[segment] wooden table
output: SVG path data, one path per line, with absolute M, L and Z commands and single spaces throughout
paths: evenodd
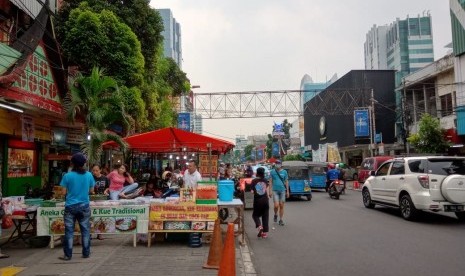
M 37 209 L 32 211 L 26 211 L 25 215 L 15 215 L 11 216 L 15 229 L 11 234 L 7 241 L 2 244 L 2 246 L 8 243 L 13 242 L 20 239 L 25 242 L 27 237 L 34 236 L 36 235 L 36 223 Z
M 218 208 L 219 210 L 225 208 L 230 209 L 234 209 L 237 214 L 237 219 L 233 221 L 233 223 L 238 225 L 238 229 L 236 233 L 234 234 L 239 234 L 241 235 L 240 244 L 243 245 L 245 244 L 245 236 L 244 215 L 244 206 L 243 202 L 239 199 L 236 199 L 236 198 L 231 201 L 222 201 L 218 200 Z

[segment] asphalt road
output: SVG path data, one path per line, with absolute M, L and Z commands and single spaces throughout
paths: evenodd
M 423 215 L 416 223 L 403 220 L 397 210 L 378 206 L 374 209 L 364 209 L 360 192 L 350 190 L 338 200 L 330 199 L 326 193 L 314 191 L 312 201 L 294 200 L 285 203 L 285 227 L 272 222 L 273 211 L 270 207 L 271 230 L 268 239 L 257 239 L 251 210 L 246 210 L 246 226 L 253 263 L 258 274 L 266 276 L 273 275 L 385 275 L 465 275 L 465 223 L 459 223 L 454 215 L 446 216 L 430 213 Z

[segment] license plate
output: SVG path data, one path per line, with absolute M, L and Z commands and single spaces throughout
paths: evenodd
M 304 187 L 304 191 L 307 192 L 311 190 L 311 188 L 309 187 Z
M 445 204 L 444 209 L 446 212 L 451 212 L 464 211 L 464 205 L 446 205 Z

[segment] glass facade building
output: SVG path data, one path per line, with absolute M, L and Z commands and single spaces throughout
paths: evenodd
M 164 55 L 166 57 L 172 58 L 177 64 L 182 69 L 182 58 L 181 35 L 181 27 L 174 17 L 170 9 L 157 9 L 163 21 L 164 29 L 162 33 L 164 39 L 163 43 Z
M 396 87 L 400 85 L 403 77 L 429 64 L 434 61 L 432 23 L 430 13 L 423 16 L 413 17 L 408 17 L 404 20 L 397 19 L 388 26 L 375 26 L 368 32 L 366 41 L 364 46 L 365 58 L 365 69 L 391 69 L 396 70 Z

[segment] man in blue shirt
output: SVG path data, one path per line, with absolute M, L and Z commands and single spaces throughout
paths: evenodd
M 282 164 L 280 160 L 275 161 L 275 167 L 270 173 L 270 184 L 273 196 L 274 206 L 274 222 L 277 222 L 278 216 L 278 209 L 279 211 L 279 225 L 284 226 L 283 216 L 284 214 L 284 205 L 285 199 L 289 197 L 289 193 L 288 176 L 287 171 L 282 169 Z
M 332 182 L 339 179 L 340 177 L 340 172 L 335 166 L 335 165 L 330 163 L 329 165 L 329 169 L 327 172 L 326 193 L 327 192 L 328 192 L 329 187 L 331 183 Z
M 91 212 L 89 204 L 89 194 L 93 194 L 95 182 L 92 174 L 84 169 L 86 158 L 82 153 L 76 153 L 71 157 L 72 170 L 64 175 L 60 184 L 64 189 L 66 194 L 64 218 L 65 230 L 64 240 L 63 244 L 64 256 L 60 257 L 61 260 L 69 261 L 72 257 L 74 227 L 76 219 L 78 222 L 80 227 L 82 248 L 82 257 L 87 259 L 90 255 L 90 220 Z

